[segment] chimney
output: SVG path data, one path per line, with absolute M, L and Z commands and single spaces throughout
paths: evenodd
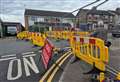
M 120 8 L 116 8 L 116 12 L 120 13 Z
M 92 11 L 96 11 L 97 9 L 97 7 L 95 5 L 93 8 L 92 6 Z

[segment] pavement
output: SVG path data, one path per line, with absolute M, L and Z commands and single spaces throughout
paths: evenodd
M 74 60 L 74 57 L 72 57 L 69 62 L 65 68 L 65 69 L 59 81 L 60 82 L 90 82 L 91 78 L 90 80 L 90 75 L 86 75 L 82 73 L 84 73 L 91 69 L 91 67 L 86 66 L 88 67 L 84 66 L 88 64 L 82 61 L 78 61 L 74 63 L 71 62 Z

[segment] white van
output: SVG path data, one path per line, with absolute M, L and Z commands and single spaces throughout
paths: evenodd
M 8 25 L 7 30 L 8 35 L 16 35 L 17 33 L 17 28 L 14 26 L 9 26 Z

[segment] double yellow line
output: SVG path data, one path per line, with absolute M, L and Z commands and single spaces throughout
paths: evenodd
M 39 82 L 47 82 L 51 82 L 53 78 L 59 69 L 59 66 L 61 66 L 64 62 L 72 53 L 73 52 L 69 51 L 67 52 L 64 54 L 62 54 L 64 55 L 60 57 L 50 68 L 40 80 Z M 48 78 L 47 81 L 44 80 L 47 78 Z M 56 66 L 57 64 L 58 66 Z M 52 73 L 51 74 L 51 72 L 52 72 Z

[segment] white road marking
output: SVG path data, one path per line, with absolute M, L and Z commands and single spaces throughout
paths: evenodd
M 16 57 L 9 57 L 11 58 L 6 58 L 0 59 L 0 61 L 11 60 L 12 59 L 16 59 Z
M 7 76 L 7 80 L 15 80 L 21 77 L 22 76 L 22 72 L 21 61 L 20 59 L 13 59 L 15 60 L 11 60 L 9 64 Z M 17 75 L 13 77 L 12 74 L 13 74 L 12 71 L 13 73 L 13 68 L 16 68 L 14 67 L 13 66 L 13 65 L 16 60 L 17 62 L 17 67 L 18 65 L 17 69 L 18 67 L 17 74 Z
M 24 58 L 23 57 L 24 64 L 26 75 L 26 76 L 30 76 L 30 72 L 29 68 L 31 68 L 35 73 L 39 73 L 39 71 L 37 67 L 33 58 L 34 57 L 30 57 L 30 62 L 28 59 Z
M 9 55 L 4 55 L 0 57 L 7 57 L 16 56 L 16 54 L 11 54 Z
M 32 54 L 28 55 L 24 55 L 23 57 L 27 57 L 34 56 L 37 54 Z
M 31 54 L 35 53 L 33 52 L 24 52 L 26 53 L 22 53 L 22 55 Z

